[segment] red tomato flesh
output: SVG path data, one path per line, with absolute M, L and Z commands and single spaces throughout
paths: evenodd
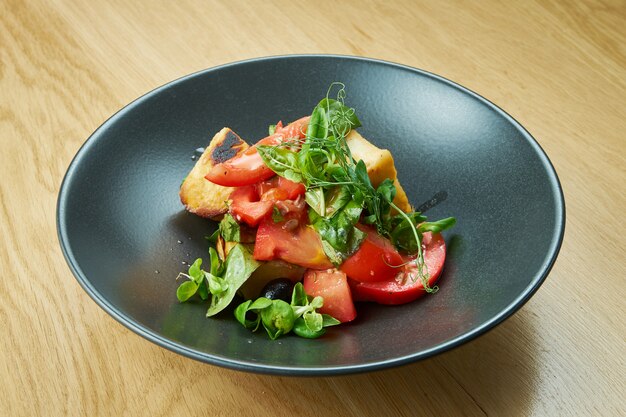
M 293 182 L 283 178 L 274 176 L 274 178 L 261 182 L 257 184 L 238 187 L 231 193 L 230 198 L 232 202 L 229 209 L 230 213 L 239 221 L 244 222 L 250 226 L 254 227 L 258 225 L 261 220 L 271 214 L 275 203 L 279 201 L 288 200 L 296 200 L 299 196 L 304 194 L 305 188 L 303 184 Z M 281 204 L 281 211 L 298 211 L 293 208 L 290 210 L 284 210 Z M 290 206 L 299 206 L 294 201 Z
M 394 278 L 397 274 L 399 269 L 397 266 L 403 264 L 403 259 L 391 242 L 387 239 L 379 235 L 374 228 L 360 225 L 356 226 L 368 235 L 362 243 L 358 250 L 339 267 L 351 279 L 361 282 L 371 282 L 388 281 Z
M 306 224 L 307 220 L 306 210 L 302 210 L 302 214 L 298 213 L 287 213 L 283 221 L 276 222 L 271 218 L 265 218 L 260 222 L 257 232 L 253 255 L 256 260 L 265 261 L 278 259 L 307 268 L 320 269 L 332 268 L 332 264 L 324 253 L 320 237 L 314 229 Z
M 276 145 L 282 143 L 284 140 L 294 138 L 304 138 L 310 117 L 304 117 L 284 127 L 280 122 L 274 134 L 267 137 L 261 140 L 243 152 L 228 160 L 214 166 L 204 178 L 216 184 L 224 186 L 239 186 L 250 185 L 271 178 L 275 174 L 270 168 L 266 166 L 257 150 L 257 146 L 262 145 Z
M 314 297 L 321 296 L 324 300 L 323 305 L 318 311 L 324 314 L 328 314 L 335 318 L 341 322 L 349 322 L 355 319 L 357 314 L 352 298 L 351 291 L 347 281 L 346 274 L 335 269 L 331 269 L 322 271 L 308 269 L 303 277 L 303 285 L 306 293 Z
M 372 282 L 360 282 L 351 280 L 350 285 L 355 301 L 373 301 L 381 304 L 396 305 L 410 302 L 424 295 L 425 291 L 421 281 L 417 277 L 416 266 L 412 263 L 400 269 L 399 273 L 391 279 L 386 281 Z M 445 242 L 441 234 L 433 234 L 427 231 L 423 236 L 423 246 L 425 263 L 429 274 L 428 284 L 430 286 L 434 285 L 443 270 L 446 254 L 446 247 Z

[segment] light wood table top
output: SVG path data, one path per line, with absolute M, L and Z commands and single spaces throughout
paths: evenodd
M 419 2 L 415 1 L 356 2 L 244 1 L 7 1 L 0 2 L 0 235 L 2 240 L 0 294 L 0 415 L 176 415 L 374 415 L 617 415 L 626 413 L 626 313 L 624 279 L 626 275 L 624 211 L 626 207 L 626 4 L 622 1 Z M 330 53 L 366 56 L 397 62 L 434 72 L 472 89 L 505 109 L 532 133 L 551 158 L 563 184 L 567 210 L 567 228 L 561 253 L 545 284 L 519 312 L 491 332 L 459 348 L 415 364 L 369 374 L 328 378 L 292 378 L 248 374 L 199 363 L 160 348 L 126 329 L 100 309 L 79 286 L 65 262 L 58 244 L 55 223 L 56 198 L 65 170 L 82 143 L 109 116 L 140 95 L 171 80 L 205 68 L 252 57 L 295 53 Z

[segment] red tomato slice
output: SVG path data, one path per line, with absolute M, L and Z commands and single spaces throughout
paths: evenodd
M 348 322 L 354 320 L 357 314 L 352 298 L 351 292 L 347 280 L 346 274 L 335 269 L 331 269 L 323 271 L 308 269 L 304 275 L 303 284 L 306 293 L 314 297 L 321 296 L 324 300 L 323 305 L 318 311 L 324 314 L 329 314 L 341 322 Z
M 391 242 L 387 239 L 379 235 L 374 228 L 360 225 L 356 226 L 368 235 L 361 245 L 359 249 L 340 266 L 341 271 L 345 272 L 351 279 L 361 282 L 372 282 L 387 281 L 392 279 L 397 275 L 398 271 L 397 266 L 403 264 L 403 259 Z
M 252 185 L 237 187 L 231 194 L 229 198 L 233 201 L 232 202 L 229 208 L 229 212 L 234 216 L 236 220 L 244 222 L 250 226 L 255 227 L 262 219 L 270 214 L 273 208 L 274 202 L 270 200 L 266 201 L 259 201 L 259 196 L 256 187 Z
M 268 180 L 260 182 L 256 185 L 258 192 L 261 197 L 261 200 L 294 200 L 299 196 L 305 194 L 305 184 L 293 182 L 285 178 L 277 176 L 275 176 Z
M 263 181 L 257 184 L 238 187 L 231 193 L 230 198 L 232 202 L 229 209 L 230 213 L 239 221 L 243 221 L 250 226 L 254 227 L 258 225 L 261 220 L 271 214 L 275 203 L 281 202 L 281 204 L 276 204 L 283 215 L 292 212 L 296 212 L 300 213 L 304 207 L 304 201 L 298 198 L 305 193 L 305 188 L 303 184 L 293 182 L 283 178 L 276 176 L 269 180 Z
M 403 268 L 394 278 L 386 281 L 376 282 L 365 282 L 349 281 L 355 301 L 373 301 L 382 304 L 394 305 L 407 303 L 413 301 L 426 293 L 421 282 L 416 276 L 416 267 L 413 263 Z M 445 242 L 441 234 L 433 234 L 427 231 L 423 236 L 423 243 L 425 263 L 428 269 L 429 277 L 428 282 L 430 286 L 434 285 L 443 270 L 446 254 L 446 249 Z M 417 279 L 413 282 L 412 276 Z
M 257 146 L 262 145 L 275 145 L 280 143 L 287 139 L 294 138 L 304 138 L 305 133 L 308 126 L 309 117 L 304 117 L 284 127 L 280 122 L 274 134 L 267 137 L 261 140 L 242 153 L 222 163 L 215 165 L 207 174 L 205 178 L 213 183 L 224 186 L 241 186 L 254 184 L 272 177 L 274 173 L 270 168 L 266 166 L 257 150 Z
M 320 237 L 314 229 L 306 224 L 306 210 L 302 210 L 303 214 L 295 213 L 288 214 L 282 222 L 275 222 L 270 218 L 263 219 L 260 223 L 257 232 L 253 255 L 256 260 L 267 261 L 277 259 L 308 268 L 319 269 L 332 268 L 331 264 L 323 250 Z

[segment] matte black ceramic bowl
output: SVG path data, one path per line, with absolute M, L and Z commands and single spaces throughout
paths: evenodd
M 413 68 L 375 60 L 337 56 L 289 56 L 257 59 L 213 68 L 176 80 L 143 96 L 112 116 L 88 139 L 69 166 L 58 200 L 58 231 L 64 254 L 81 287 L 106 311 L 125 326 L 158 345 L 200 361 L 246 371 L 298 375 L 338 374 L 380 369 L 419 360 L 460 345 L 489 330 L 515 312 L 536 291 L 553 265 L 562 241 L 565 217 L 563 196 L 553 167 L 535 140 L 516 121 L 486 99 L 446 79 Z M 213 319 L 205 318 L 206 305 L 176 302 L 177 273 L 187 269 L 182 263 L 207 255 L 206 239 L 217 224 L 184 212 L 178 197 L 179 185 L 195 162 L 191 158 L 196 148 L 205 146 L 216 131 L 227 125 L 251 142 L 265 136 L 268 125 L 278 120 L 289 121 L 310 113 L 332 81 L 342 81 L 347 87 L 347 104 L 355 108 L 363 124 L 361 133 L 379 146 L 392 150 L 402 183 L 413 205 L 419 206 L 437 196 L 427 213 L 431 219 L 455 215 L 458 224 L 446 235 L 448 255 L 439 293 L 399 307 L 359 304 L 356 322 L 331 329 L 322 339 L 310 340 L 291 336 L 271 342 L 263 332 L 251 333 L 236 322 L 230 310 Z

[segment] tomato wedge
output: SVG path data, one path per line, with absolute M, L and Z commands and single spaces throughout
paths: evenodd
M 307 268 L 318 269 L 332 268 L 332 264 L 324 253 L 320 237 L 312 227 L 307 225 L 308 217 L 304 209 L 300 213 L 287 213 L 283 221 L 276 222 L 271 218 L 265 218 L 260 222 L 257 232 L 253 255 L 256 260 L 266 261 L 278 259 Z
M 231 193 L 230 198 L 232 202 L 229 208 L 229 212 L 234 216 L 237 221 L 241 221 L 253 227 L 257 226 L 262 219 L 272 212 L 274 201 L 271 200 L 260 201 L 256 187 L 252 185 L 247 185 L 249 186 L 238 187 Z
M 405 267 L 392 279 L 386 281 L 374 282 L 360 282 L 352 280 L 349 281 L 355 301 L 373 301 L 382 304 L 394 305 L 407 303 L 413 301 L 426 293 L 421 282 L 416 275 L 416 266 L 412 263 Z M 446 247 L 445 242 L 441 234 L 433 234 L 427 231 L 423 236 L 423 243 L 425 263 L 428 269 L 429 276 L 428 283 L 431 287 L 436 282 L 442 272 L 446 254 Z
M 224 162 L 217 164 L 206 174 L 205 178 L 213 183 L 224 186 L 241 186 L 254 184 L 272 177 L 274 173 L 270 168 L 266 166 L 257 150 L 258 145 L 277 145 L 290 138 L 304 138 L 310 117 L 304 117 L 282 128 L 282 123 L 278 125 L 275 133 L 261 140 L 243 152 Z
M 232 200 L 229 211 L 238 221 L 242 221 L 253 227 L 257 226 L 261 220 L 271 214 L 275 203 L 280 202 L 285 202 L 278 207 L 282 214 L 291 211 L 298 211 L 303 207 L 295 201 L 300 196 L 304 194 L 305 188 L 303 184 L 293 182 L 281 177 L 275 177 L 269 180 L 261 182 L 257 184 L 238 187 L 232 192 L 229 198 Z
M 403 259 L 391 242 L 387 239 L 379 235 L 373 227 L 358 225 L 356 226 L 368 235 L 357 251 L 340 266 L 341 271 L 345 272 L 349 278 L 361 282 L 370 282 L 387 281 L 392 279 L 397 275 L 398 271 L 397 266 L 403 264 Z
M 324 300 L 323 305 L 318 311 L 324 314 L 329 314 L 341 322 L 348 322 L 354 320 L 357 314 L 352 298 L 351 292 L 347 280 L 346 274 L 335 269 L 321 271 L 308 269 L 304 276 L 303 285 L 306 293 L 314 297 L 321 296 Z

